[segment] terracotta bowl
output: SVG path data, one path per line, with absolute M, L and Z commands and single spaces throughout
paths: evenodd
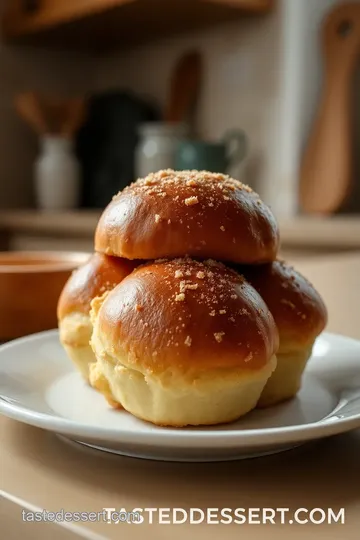
M 58 299 L 64 285 L 73 270 L 83 263 L 90 257 L 90 253 L 74 252 L 15 252 L 0 252 L 0 341 L 4 341 L 57 327 L 57 316 L 56 312 Z

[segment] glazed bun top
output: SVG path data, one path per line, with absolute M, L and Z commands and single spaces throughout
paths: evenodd
M 163 170 L 135 182 L 116 195 L 104 211 L 99 221 L 95 236 L 95 249 L 100 252 L 129 259 L 150 259 L 190 256 L 200 259 L 212 258 L 219 260 L 241 263 L 260 263 L 274 260 L 278 251 L 279 233 L 276 221 L 271 211 L 249 187 L 225 175 L 206 172 Z
M 256 267 L 242 267 L 238 269 L 242 274 L 253 286 L 259 293 L 270 309 L 278 328 L 280 340 L 279 352 L 285 352 L 302 349 L 311 346 L 316 338 L 323 330 L 327 323 L 327 310 L 322 298 L 309 281 L 289 265 L 282 261 L 278 261 Z
M 137 263 L 100 254 L 94 253 L 85 264 L 75 270 L 69 278 L 63 289 L 58 302 L 58 319 L 61 320 L 67 315 L 73 312 L 77 312 L 89 314 L 90 308 L 90 304 L 93 298 L 100 295 L 113 288 L 134 269 Z
M 123 365 L 142 372 L 163 373 L 169 372 L 169 376 L 176 371 L 184 374 L 198 371 L 228 368 L 253 372 L 267 365 L 278 346 L 278 333 L 272 316 L 260 296 L 239 274 L 214 261 L 196 262 L 191 259 L 176 259 L 145 264 L 139 267 L 104 298 L 93 302 L 92 316 L 94 327 L 93 339 L 100 340 L 102 348 Z

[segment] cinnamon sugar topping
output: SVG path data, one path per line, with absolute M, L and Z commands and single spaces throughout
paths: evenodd
M 226 334 L 223 332 L 216 332 L 218 333 L 214 333 L 215 340 L 219 343 L 222 342 L 223 338 L 223 336 Z
M 122 191 L 135 190 L 139 192 L 143 191 L 149 194 L 162 194 L 159 196 L 167 196 L 167 187 L 173 185 L 188 187 L 195 187 L 200 190 L 205 189 L 207 194 L 213 190 L 215 198 L 209 205 L 214 206 L 215 200 L 218 205 L 219 200 L 216 194 L 220 190 L 223 194 L 223 200 L 228 201 L 230 192 L 237 190 L 254 193 L 250 187 L 237 180 L 236 180 L 225 174 L 216 174 L 204 171 L 189 170 L 179 171 L 175 171 L 171 169 L 166 169 L 150 174 L 144 178 L 140 178 Z M 185 201 L 185 204 L 198 204 L 197 197 L 188 197 Z
M 190 336 L 187 336 L 184 342 L 185 345 L 189 347 L 191 346 L 192 340 Z
M 190 206 L 195 205 L 199 203 L 198 198 L 196 196 L 192 196 L 185 199 L 185 201 L 184 201 L 187 206 Z
M 253 354 L 250 352 L 246 357 L 244 360 L 245 363 L 247 363 L 251 361 L 253 357 Z
M 291 309 L 295 309 L 295 305 L 290 301 L 286 299 L 281 299 L 281 303 L 285 305 L 288 305 Z

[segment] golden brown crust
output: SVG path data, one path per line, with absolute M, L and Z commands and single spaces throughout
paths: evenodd
M 87 262 L 72 273 L 61 293 L 58 304 L 58 319 L 61 320 L 67 315 L 74 312 L 89 314 L 90 308 L 90 304 L 93 298 L 113 288 L 136 267 L 138 263 L 134 262 L 107 256 L 103 254 L 94 253 Z
M 278 327 L 280 340 L 280 352 L 294 350 L 309 346 L 324 329 L 327 322 L 327 312 L 326 307 L 320 295 L 308 280 L 297 271 L 289 265 L 282 261 L 278 261 L 260 266 L 243 266 L 236 268 L 245 277 L 260 294 L 268 306 Z
M 241 263 L 256 263 L 272 261 L 276 258 L 279 242 L 279 235 L 277 223 L 271 211 L 249 187 L 224 175 L 205 172 L 165 170 L 151 175 L 134 183 L 115 196 L 100 218 L 95 235 L 95 247 L 97 251 L 129 259 L 139 259 L 148 260 L 164 257 L 182 257 L 186 255 L 201 259 L 210 258 Z
M 158 261 L 140 266 L 107 295 L 98 312 L 97 319 L 97 336 L 112 357 L 130 368 L 155 374 L 174 369 L 183 374 L 197 371 L 235 368 L 247 372 L 260 370 L 269 363 L 278 346 L 278 335 L 274 321 L 267 307 L 255 290 L 235 272 L 215 261 L 197 262 L 191 259 L 177 259 L 166 261 Z

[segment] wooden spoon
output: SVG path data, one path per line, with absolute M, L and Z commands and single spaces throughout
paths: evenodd
M 48 127 L 42 106 L 41 102 L 39 98 L 35 93 L 31 92 L 26 92 L 18 95 L 15 99 L 15 107 L 20 117 L 28 123 L 35 131 L 38 135 L 42 135 L 48 132 Z
M 351 192 L 353 179 L 352 162 L 352 125 L 353 113 L 351 104 L 352 100 L 352 85 L 357 64 L 360 53 L 360 4 L 354 3 L 340 5 L 330 12 L 324 21 L 322 32 L 322 46 L 325 66 L 324 83 L 318 111 L 303 159 L 300 178 L 300 203 L 304 211 L 311 213 L 328 214 L 335 212 L 342 206 Z
M 186 121 L 194 106 L 200 89 L 202 65 L 200 53 L 191 51 L 182 56 L 177 63 L 174 70 L 171 81 L 168 102 L 165 112 L 165 122 L 170 123 L 181 123 Z
M 81 98 L 74 98 L 65 103 L 64 108 L 64 119 L 63 123 L 61 127 L 61 134 L 66 137 L 72 138 L 79 128 L 85 119 L 86 107 L 85 99 Z

